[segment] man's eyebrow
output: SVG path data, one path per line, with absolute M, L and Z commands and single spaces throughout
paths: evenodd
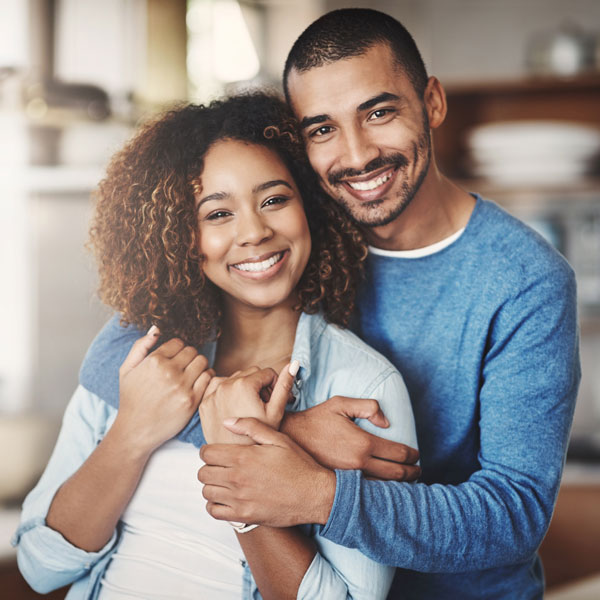
M 322 115 L 318 115 L 311 117 L 304 117 L 300 122 L 299 127 L 301 131 L 312 125 L 324 122 L 331 119 L 330 115 L 324 114 L 320 114 Z
M 382 102 L 397 101 L 401 100 L 401 97 L 388 92 L 384 92 L 362 103 L 357 107 L 356 111 L 360 112 L 371 108 Z M 304 117 L 300 122 L 299 126 L 301 130 L 303 130 L 312 125 L 324 122 L 329 120 L 332 118 L 327 114 L 322 114 L 320 115 L 316 115 L 312 117 Z
M 257 185 L 253 187 L 252 192 L 257 193 L 279 185 L 283 185 L 287 187 L 291 190 L 293 190 L 292 186 L 286 181 L 278 179 L 279 180 L 271 180 Z
M 394 94 L 388 92 L 384 92 L 360 104 L 357 108 L 357 112 L 368 110 L 372 108 L 378 104 L 382 102 L 397 101 L 401 99 L 400 97 Z

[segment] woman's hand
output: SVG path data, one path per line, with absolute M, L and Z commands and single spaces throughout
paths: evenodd
M 214 377 L 209 384 L 199 407 L 199 412 L 204 435 L 208 443 L 225 443 L 252 444 L 252 440 L 246 436 L 236 435 L 223 426 L 223 421 L 228 418 L 253 417 L 277 430 L 283 418 L 286 404 L 290 401 L 293 382 L 299 367 L 299 362 L 295 361 L 284 367 L 278 376 L 272 368 L 260 369 L 256 367 L 235 373 L 227 378 Z
M 158 349 L 148 354 L 159 335 L 157 327 L 152 327 L 147 334 L 135 343 L 120 369 L 120 404 L 117 418 L 113 427 L 113 434 L 119 433 L 127 437 L 130 445 L 143 453 L 149 453 L 174 436 L 186 425 L 196 410 L 215 372 L 208 368 L 208 360 L 190 346 L 186 346 L 180 339 L 174 338 L 161 345 Z

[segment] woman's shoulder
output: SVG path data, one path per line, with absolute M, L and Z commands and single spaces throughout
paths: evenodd
M 326 380 L 331 386 L 336 388 L 335 394 L 344 395 L 344 390 L 352 391 L 352 397 L 368 397 L 377 387 L 390 378 L 401 380 L 401 376 L 393 364 L 385 357 L 362 340 L 350 330 L 326 322 L 321 314 L 302 316 L 310 321 L 310 335 L 304 335 L 304 341 L 309 349 L 310 357 L 306 357 L 305 362 L 309 362 L 311 375 L 320 381 L 321 386 Z M 302 364 L 301 356 L 296 356 Z

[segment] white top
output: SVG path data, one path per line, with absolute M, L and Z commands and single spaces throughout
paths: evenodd
M 466 229 L 463 227 L 448 237 L 431 245 L 422 248 L 407 250 L 386 250 L 370 246 L 369 247 L 369 251 L 373 254 L 383 256 L 401 258 L 418 258 L 430 255 L 440 251 L 448 246 L 458 239 Z
M 99 598 L 103 600 L 158 599 L 197 600 L 204 597 L 213 600 L 238 600 L 242 597 L 243 555 L 233 530 L 227 523 L 213 519 L 205 510 L 206 502 L 202 495 L 202 486 L 197 479 L 197 471 L 203 465 L 197 449 L 193 445 L 172 439 L 154 452 L 147 464 L 139 484 L 122 517 L 123 527 L 122 538 L 104 575 Z

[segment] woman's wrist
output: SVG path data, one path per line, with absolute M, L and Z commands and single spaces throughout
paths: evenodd
M 118 455 L 135 462 L 145 463 L 157 446 L 154 444 L 149 443 L 150 437 L 146 435 L 142 431 L 129 428 L 122 424 L 117 417 L 117 419 L 104 438 L 102 443 L 106 446 L 108 446 Z

